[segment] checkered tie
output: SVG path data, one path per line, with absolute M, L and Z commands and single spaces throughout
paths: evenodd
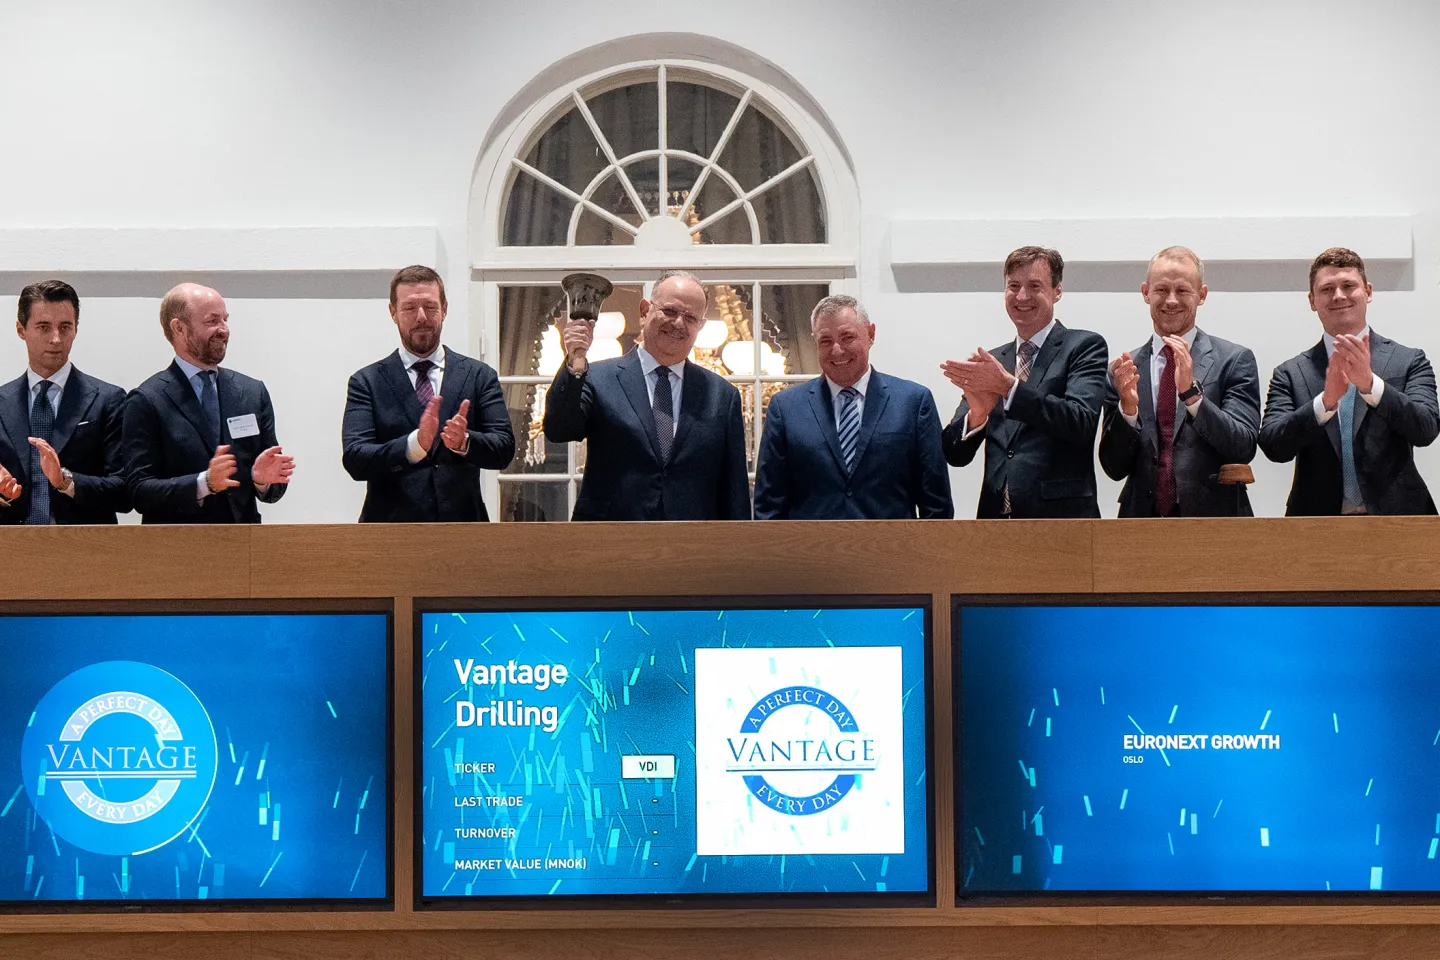
M 1033 361 L 1037 348 L 1033 342 L 1028 340 L 1022 340 L 1018 350 L 1015 375 L 1020 382 L 1027 381 L 1032 369 Z M 1011 505 L 1010 489 L 1007 481 L 1002 490 L 1002 516 L 1010 517 L 1012 512 Z
M 856 457 L 860 424 L 861 419 L 858 405 L 859 393 L 854 387 L 846 387 L 840 391 L 840 412 L 838 430 L 839 441 L 847 472 L 853 473 Z
M 656 379 L 653 401 L 653 413 L 656 428 L 661 463 L 668 463 L 675 432 L 671 371 L 666 367 L 660 366 L 655 369 Z
M 30 508 L 25 523 L 35 525 L 47 525 L 52 522 L 51 505 L 51 485 L 42 468 L 40 450 L 32 445 L 30 451 L 30 465 L 29 478 L 31 486 Z M 30 414 L 30 434 L 49 443 L 53 441 L 54 413 L 48 395 L 53 383 L 47 379 L 39 382 L 39 393 L 32 406 Z

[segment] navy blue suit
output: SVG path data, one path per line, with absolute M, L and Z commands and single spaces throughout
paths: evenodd
M 123 442 L 129 491 L 144 523 L 190 524 L 197 523 L 260 523 L 256 502 L 276 502 L 286 492 L 286 484 L 271 484 L 262 496 L 257 494 L 251 472 L 258 454 L 277 444 L 271 400 L 263 382 L 222 367 L 216 380 L 222 436 L 213 439 L 193 387 L 177 363 L 173 364 L 148 379 L 128 396 L 124 410 Z M 240 485 L 208 496 L 197 502 L 197 475 L 208 468 L 217 445 L 229 445 L 238 465 L 233 478 Z M 231 436 L 227 419 L 248 414 L 255 414 L 260 434 L 236 439 Z
M 660 460 L 654 416 L 638 352 L 633 350 L 623 357 L 592 363 L 584 375 L 576 378 L 564 364 L 556 375 L 547 394 L 543 433 L 550 442 L 588 441 L 586 466 L 573 520 L 685 520 L 750 519 L 751 508 L 746 470 L 745 439 L 739 391 L 723 378 L 691 362 L 685 362 L 680 413 L 668 461 Z
M 780 391 L 769 403 L 757 466 L 755 493 L 756 519 L 871 519 L 952 518 L 954 514 L 948 472 L 943 453 L 938 412 L 931 391 L 917 383 L 872 371 L 866 390 L 853 471 L 847 471 L 840 444 L 831 392 L 824 377 Z
M 125 393 L 121 388 L 87 375 L 72 366 L 56 415 L 51 443 L 64 467 L 72 471 L 75 486 L 74 497 L 51 490 L 51 514 L 56 524 L 116 524 L 116 513 L 130 511 L 130 500 L 124 477 L 121 438 L 121 425 Z M 22 524 L 30 510 L 30 389 L 27 374 L 0 387 L 0 466 L 4 466 L 25 488 L 9 508 L 0 508 L 0 524 Z
M 472 522 L 489 520 L 480 489 L 480 469 L 504 470 L 514 456 L 514 436 L 497 374 L 490 366 L 445 348 L 440 426 L 456 414 L 462 401 L 468 399 L 469 446 L 464 457 L 451 451 L 438 436 L 430 455 L 412 464 L 407 455 L 409 434 L 417 429 L 423 411 L 398 350 L 359 371 L 350 378 L 343 424 L 343 465 L 351 477 L 368 485 L 360 522 Z

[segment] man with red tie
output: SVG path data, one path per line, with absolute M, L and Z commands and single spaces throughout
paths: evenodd
M 497 373 L 488 365 L 440 345 L 448 306 L 442 278 L 434 269 L 416 264 L 396 272 L 390 284 L 389 311 L 400 337 L 400 347 L 385 358 L 358 371 L 350 378 L 342 432 L 344 468 L 355 480 L 368 484 L 360 522 L 471 522 L 489 520 L 480 487 L 480 469 L 500 470 L 509 465 L 514 453 L 514 436 Z
M 1422 350 L 1402 345 L 1376 332 L 1368 325 L 1367 308 L 1373 292 L 1361 257 L 1353 251 L 1337 247 L 1322 252 L 1311 264 L 1309 302 L 1325 329 L 1321 342 L 1278 367 L 1272 376 L 1258 446 L 1275 462 L 1297 462 L 1286 516 L 1436 514 L 1436 506 L 1414 462 L 1414 447 L 1430 445 L 1440 433 L 1440 411 L 1433 368 Z
M 1243 485 L 1221 485 L 1219 475 L 1222 464 L 1248 464 L 1255 454 L 1260 412 L 1257 364 L 1252 350 L 1211 335 L 1196 326 L 1196 316 L 1207 295 L 1203 261 L 1190 249 L 1174 245 L 1154 255 L 1140 290 L 1149 307 L 1154 333 L 1144 345 L 1112 361 L 1099 450 L 1100 465 L 1112 479 L 1126 481 L 1120 497 L 1119 517 L 1253 516 Z

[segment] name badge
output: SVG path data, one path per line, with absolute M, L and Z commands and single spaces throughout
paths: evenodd
M 237 439 L 258 436 L 260 432 L 256 415 L 252 413 L 239 416 L 227 418 L 229 433 L 232 439 Z

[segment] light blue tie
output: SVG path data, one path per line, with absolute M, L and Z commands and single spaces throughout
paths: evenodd
M 1358 391 L 1355 385 L 1351 384 L 1342 398 L 1338 410 L 1342 474 L 1342 486 L 1344 506 L 1351 509 L 1362 508 L 1364 504 L 1355 463 L 1353 430 L 1354 420 L 1354 409 Z
M 860 416 L 858 404 L 859 393 L 854 387 L 846 387 L 840 391 L 840 417 L 838 429 L 839 441 L 847 472 L 853 472 L 856 456 L 860 423 Z

